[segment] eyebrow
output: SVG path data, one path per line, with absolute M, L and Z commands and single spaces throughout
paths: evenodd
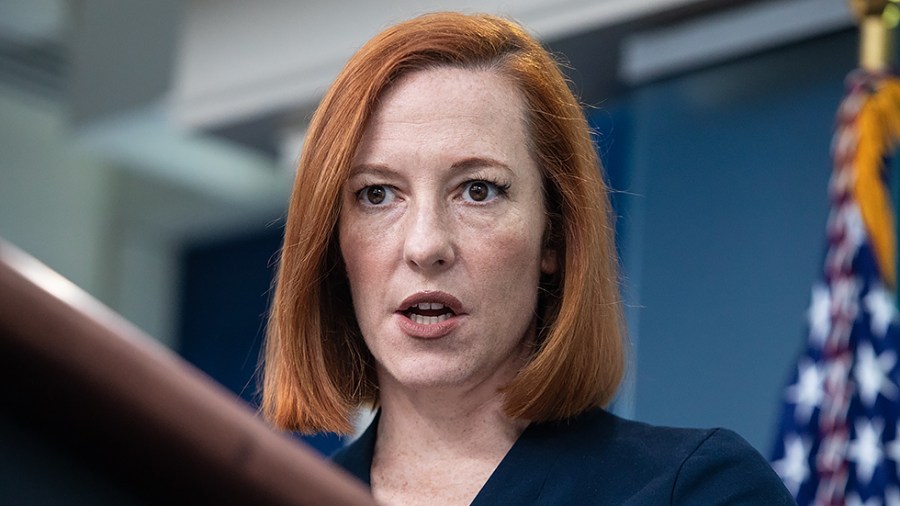
M 479 169 L 489 167 L 493 167 L 513 171 L 507 164 L 495 159 L 488 157 L 468 157 L 453 163 L 450 168 L 459 171 Z M 364 173 L 368 173 L 383 176 L 391 175 L 395 173 L 389 166 L 377 163 L 373 164 L 367 163 L 352 166 L 348 177 L 352 178 Z
M 468 170 L 489 167 L 495 167 L 511 171 L 510 167 L 506 164 L 496 159 L 483 157 L 471 157 L 458 161 L 451 165 L 451 169 Z
M 380 164 L 370 164 L 364 163 L 358 165 L 352 166 L 349 173 L 348 178 L 352 178 L 364 173 L 371 173 L 377 175 L 386 176 L 394 173 L 388 166 Z

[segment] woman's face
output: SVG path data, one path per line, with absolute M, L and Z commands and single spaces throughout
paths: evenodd
M 540 172 L 528 149 L 522 96 L 510 82 L 493 72 L 447 68 L 418 71 L 402 77 L 383 95 L 364 135 L 344 190 L 339 226 L 339 239 L 360 331 L 375 360 L 381 389 L 392 383 L 409 388 L 473 388 L 484 383 L 502 385 L 524 364 L 534 332 L 535 311 L 540 273 L 555 271 L 555 256 L 541 247 L 546 222 Z

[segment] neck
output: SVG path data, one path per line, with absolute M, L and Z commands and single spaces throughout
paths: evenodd
M 496 395 L 490 401 L 477 405 L 458 406 L 427 409 L 397 409 L 397 405 L 391 402 L 382 405 L 372 465 L 372 491 L 377 500 L 386 504 L 470 504 L 524 429 L 528 423 L 505 416 L 502 408 L 501 395 Z
M 403 453 L 417 449 L 431 453 L 444 451 L 458 455 L 476 455 L 483 451 L 500 451 L 504 454 L 525 428 L 529 422 L 512 418 L 506 415 L 503 408 L 503 395 L 500 391 L 501 385 L 508 383 L 507 373 L 502 377 L 495 377 L 470 388 L 441 388 L 411 389 L 398 384 L 386 377 L 379 377 L 381 413 L 378 430 L 378 440 L 377 451 L 386 450 Z
M 408 397 L 394 398 L 383 396 L 381 417 L 379 427 L 379 444 L 395 448 L 406 446 L 434 451 L 443 448 L 466 452 L 473 448 L 480 448 L 485 440 L 507 442 L 511 445 L 528 423 L 508 417 L 503 411 L 502 394 L 496 393 L 488 399 L 460 398 L 456 396 L 433 396 L 427 399 L 412 399 Z
M 405 387 L 379 375 L 381 413 L 372 465 L 372 490 L 377 500 L 386 503 L 416 503 L 469 504 L 526 427 L 528 422 L 507 417 L 503 409 L 503 396 L 499 389 L 512 374 L 501 373 L 471 388 L 435 388 L 417 389 Z

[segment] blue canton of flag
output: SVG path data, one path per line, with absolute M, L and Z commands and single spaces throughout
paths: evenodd
M 772 464 L 800 505 L 900 505 L 900 395 L 898 363 L 898 317 L 893 295 L 881 271 L 872 240 L 853 189 L 857 176 L 855 163 L 860 134 L 858 119 L 862 105 L 874 87 L 872 76 L 855 75 L 849 82 L 851 89 L 838 112 L 838 123 L 832 148 L 835 167 L 829 188 L 831 208 L 828 224 L 828 242 L 823 279 L 813 287 L 808 315 L 809 331 L 808 341 L 784 394 L 784 404 Z

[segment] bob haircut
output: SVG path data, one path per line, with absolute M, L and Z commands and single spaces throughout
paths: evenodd
M 558 272 L 542 278 L 537 311 L 537 339 L 529 362 L 503 390 L 505 412 L 511 417 L 537 421 L 562 420 L 592 407 L 608 405 L 623 376 L 625 348 L 611 213 L 599 161 L 585 117 L 552 56 L 519 25 L 495 16 L 435 12 L 389 27 L 364 45 L 349 61 L 324 96 L 310 123 L 291 197 L 265 348 L 262 411 L 271 422 L 282 428 L 309 433 L 323 431 L 350 433 L 356 408 L 379 403 L 374 360 L 365 345 L 357 325 L 336 234 L 342 192 L 363 133 L 383 91 L 404 74 L 444 66 L 494 71 L 510 80 L 524 96 L 529 148 L 542 173 L 548 228 L 545 232 L 546 246 L 556 252 Z

